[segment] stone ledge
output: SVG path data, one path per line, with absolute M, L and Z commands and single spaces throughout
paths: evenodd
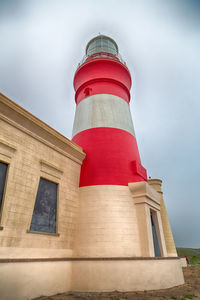
M 109 261 L 132 260 L 174 260 L 178 260 L 181 258 L 177 257 L 79 257 L 81 258 L 75 257 L 71 257 L 67 258 L 16 258 L 18 259 L 10 258 L 6 258 L 0 259 L 0 263 L 12 263 L 31 262 L 40 262 L 67 261 Z
M 62 171 L 59 167 L 52 164 L 44 160 L 40 160 L 40 169 L 41 171 L 57 178 L 60 179 L 63 174 L 63 169 Z
M 129 183 L 128 186 L 131 192 L 133 199 L 134 197 L 134 202 L 135 204 L 139 204 L 150 203 L 150 201 L 151 201 L 153 205 L 160 205 L 160 194 L 147 183 L 149 182 L 143 181 L 141 182 Z
M 52 233 L 48 232 L 36 231 L 28 230 L 25 232 L 35 234 L 49 235 L 52 236 L 60 236 L 60 234 L 58 233 Z

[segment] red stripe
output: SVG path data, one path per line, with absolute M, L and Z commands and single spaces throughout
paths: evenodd
M 130 101 L 130 93 L 126 86 L 119 82 L 115 80 L 109 79 L 102 78 L 98 79 L 92 80 L 86 82 L 86 83 L 79 87 L 80 88 L 76 91 L 75 98 L 76 103 L 79 104 L 82 100 L 88 96 L 90 96 L 98 94 L 109 94 L 117 96 L 125 100 L 128 104 Z
M 86 158 L 83 162 L 80 178 L 80 186 L 101 185 L 128 185 L 129 182 L 135 182 L 147 180 L 146 171 L 141 165 L 139 153 L 136 140 L 134 136 L 124 130 L 104 127 L 97 128 L 94 128 L 82 131 L 73 137 L 73 141 L 77 144 L 81 146 L 86 154 Z
M 85 63 L 76 71 L 74 78 L 74 87 L 76 92 L 75 99 L 78 104 L 82 100 L 88 96 L 98 94 L 110 94 L 118 96 L 124 100 L 129 103 L 130 99 L 130 95 L 129 91 L 131 87 L 131 77 L 129 72 L 127 68 L 121 63 L 117 61 L 110 59 L 101 58 L 99 59 L 95 59 Z

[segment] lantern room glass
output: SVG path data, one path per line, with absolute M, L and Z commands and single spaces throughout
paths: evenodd
M 91 42 L 88 46 L 86 53 L 86 55 L 92 55 L 96 53 L 101 53 L 101 52 L 105 53 L 109 53 L 115 55 L 119 54 L 118 53 L 118 50 L 116 45 L 115 44 L 111 39 L 104 36 L 100 36 L 91 41 Z

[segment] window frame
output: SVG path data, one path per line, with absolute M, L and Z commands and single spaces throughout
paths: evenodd
M 2 222 L 5 203 L 6 194 L 7 190 L 8 181 L 8 177 L 10 166 L 10 162 L 8 160 L 4 160 L 0 159 L 0 162 L 6 164 L 7 166 L 7 168 L 6 173 L 4 186 L 3 193 L 2 201 L 0 207 L 0 230 L 3 230 L 4 226 L 3 228 Z
M 158 219 L 158 214 L 157 216 L 158 211 L 151 208 L 149 210 L 150 215 L 149 213 L 150 218 L 151 230 L 153 246 L 154 254 L 155 257 L 163 257 L 163 247 L 161 241 L 160 233 L 160 229 Z M 155 250 L 154 240 L 153 233 L 152 223 L 151 218 L 151 214 L 152 216 L 152 217 L 155 229 L 158 245 L 160 253 L 160 256 L 156 255 Z
M 0 161 L 8 165 L 7 169 L 3 195 L 2 201 L 0 209 L 0 230 L 3 230 L 3 220 L 5 208 L 5 201 L 8 188 L 8 184 L 10 175 L 10 166 L 13 158 L 17 150 L 17 149 L 16 145 L 12 144 L 11 143 L 6 141 L 2 136 L 0 139 Z
M 35 194 L 34 192 L 35 198 L 34 196 L 35 202 L 34 200 L 32 212 L 31 214 L 28 228 L 27 233 L 38 234 L 47 235 L 56 236 L 60 236 L 60 234 L 58 232 L 59 208 L 59 196 L 60 184 L 59 180 L 53 179 L 52 176 L 46 176 L 43 175 L 39 176 L 35 190 Z M 56 210 L 56 231 L 55 233 L 53 232 L 37 231 L 31 230 L 31 226 L 32 218 L 34 211 L 37 195 L 37 194 L 39 187 L 40 180 L 41 178 L 43 179 L 51 182 L 57 184 L 57 193 Z

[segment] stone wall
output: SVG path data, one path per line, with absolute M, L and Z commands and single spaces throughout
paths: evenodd
M 80 203 L 75 238 L 74 255 L 78 257 L 134 257 L 141 256 L 140 242 L 138 228 L 136 213 L 136 209 L 128 186 L 110 185 L 97 185 L 95 186 L 81 187 L 79 190 Z
M 85 155 L 79 147 L 69 140 L 32 115 L 4 96 L 0 94 L 0 125 L 1 129 L 0 134 L 0 161 L 8 164 L 8 169 L 0 220 L 0 258 L 21 257 L 25 258 L 36 257 L 55 257 L 72 256 L 72 251 L 73 237 L 75 220 L 78 204 L 78 191 L 80 168 Z M 57 230 L 56 234 L 29 233 L 29 232 L 40 177 L 44 178 L 58 184 L 57 217 Z

